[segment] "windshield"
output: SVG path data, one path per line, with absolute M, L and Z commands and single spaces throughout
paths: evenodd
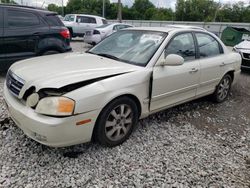
M 75 16 L 76 15 L 67 15 L 64 17 L 64 21 L 74 22 Z
M 141 66 L 146 66 L 147 64 L 160 46 L 167 35 L 167 33 L 161 32 L 152 31 L 134 30 L 125 30 L 114 33 L 89 51 L 89 53 L 95 54 L 122 61 L 128 63 Z

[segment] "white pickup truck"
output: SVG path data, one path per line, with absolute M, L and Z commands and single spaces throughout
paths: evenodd
M 63 21 L 64 25 L 68 28 L 71 34 L 71 37 L 84 36 L 84 35 L 87 30 L 91 30 L 98 26 L 100 26 L 104 24 L 107 24 L 107 22 L 105 18 L 97 16 L 84 14 L 69 14 L 65 16 Z

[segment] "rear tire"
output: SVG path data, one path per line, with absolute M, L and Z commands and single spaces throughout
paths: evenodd
M 138 109 L 136 103 L 131 99 L 127 97 L 121 97 L 114 100 L 105 107 L 100 114 L 98 118 L 96 126 L 94 132 L 94 139 L 100 144 L 104 146 L 111 147 L 113 147 L 121 144 L 128 139 L 138 121 Z
M 227 99 L 231 89 L 232 79 L 230 75 L 228 74 L 226 74 L 221 80 L 217 87 L 216 88 L 216 89 L 213 95 L 213 98 L 215 102 L 220 103 L 226 100 Z

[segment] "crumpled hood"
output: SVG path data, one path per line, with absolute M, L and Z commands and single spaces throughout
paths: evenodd
M 54 55 L 39 57 L 21 61 L 15 64 L 10 68 L 12 72 L 24 80 L 25 84 L 23 90 L 25 90 L 32 86 L 35 86 L 37 91 L 42 88 L 60 88 L 67 85 L 88 80 L 107 76 L 114 75 L 131 72 L 142 69 L 142 67 L 135 66 L 95 55 L 84 53 L 66 53 L 62 54 Z

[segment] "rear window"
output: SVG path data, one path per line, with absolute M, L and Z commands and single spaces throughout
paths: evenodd
M 57 15 L 47 15 L 46 18 L 48 19 L 46 19 L 49 25 L 52 26 L 64 26 L 64 25 L 60 19 Z
M 103 19 L 102 20 L 103 24 L 108 24 L 107 20 Z
M 77 22 L 84 23 L 94 23 L 95 24 L 96 23 L 96 19 L 92 17 L 82 16 L 77 16 L 77 20 L 76 18 Z
M 40 20 L 39 19 L 35 14 L 29 12 L 25 12 L 17 10 L 8 10 L 8 18 L 7 23 L 9 27 L 31 27 L 38 26 L 40 24 Z

